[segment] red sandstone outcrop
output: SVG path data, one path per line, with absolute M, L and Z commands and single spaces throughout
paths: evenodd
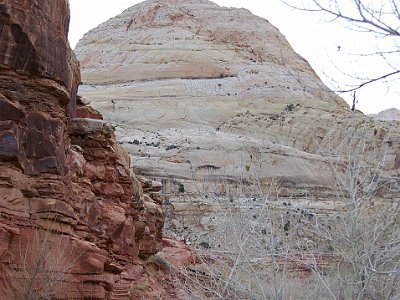
M 163 280 L 168 276 L 164 269 L 155 271 L 146 267 L 146 260 L 161 250 L 163 246 L 162 236 L 163 216 L 158 186 L 139 179 L 132 173 L 129 154 L 116 142 L 113 128 L 105 122 L 97 111 L 84 105 L 84 100 L 79 99 L 77 107 L 77 88 L 80 81 L 79 65 L 68 45 L 67 36 L 69 17 L 68 0 L 5 0 L 0 5 L 0 291 L 0 300 L 23 299 L 28 291 L 43 298 L 76 299 L 177 299 L 175 287 L 169 282 Z
M 76 117 L 81 118 L 85 118 L 102 120 L 104 118 L 103 117 L 100 112 L 95 109 L 89 105 L 91 101 L 89 101 L 83 97 L 78 95 L 77 97 L 76 108 Z

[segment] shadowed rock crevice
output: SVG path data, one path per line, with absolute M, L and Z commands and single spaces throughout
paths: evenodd
M 16 24 L 8 25 L 4 23 L 0 25 L 0 29 L 4 43 L 2 43 L 2 49 L 0 49 L 1 54 L 0 59 L 1 63 L 5 64 L 9 64 L 11 68 L 21 72 L 26 71 L 33 75 L 40 74 L 39 66 L 38 61 L 35 50 L 33 46 L 29 40 L 27 35 L 23 32 L 20 26 Z M 16 47 L 12 49 L 11 53 L 7 53 L 10 49 L 4 46 L 8 44 L 9 45 L 16 45 Z M 11 57 L 13 60 L 9 61 Z

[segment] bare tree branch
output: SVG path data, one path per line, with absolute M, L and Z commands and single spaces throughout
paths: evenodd
M 340 93 L 344 93 L 353 92 L 360 89 L 365 86 L 375 82 L 380 81 L 384 79 L 386 79 L 395 75 L 400 74 L 400 70 L 396 70 L 396 71 L 390 73 L 374 78 L 368 80 L 358 85 L 353 88 L 341 90 L 337 90 L 334 92 Z
M 347 21 L 357 27 L 363 28 L 369 32 L 375 32 L 376 34 L 380 34 L 392 36 L 400 36 L 399 27 L 394 28 L 389 22 L 389 20 L 384 19 L 384 16 L 389 15 L 393 15 L 397 17 L 397 22 L 399 21 L 397 5 L 392 0 L 392 11 L 388 12 L 383 12 L 384 6 L 383 4 L 380 8 L 380 12 L 376 16 L 376 12 L 373 8 L 366 6 L 362 0 L 356 0 L 346 1 L 347 6 L 345 9 L 341 9 L 343 2 L 336 0 L 325 1 L 321 0 L 309 0 L 305 2 L 308 4 L 299 5 L 291 4 L 296 1 L 280 0 L 289 7 L 299 10 L 311 12 L 322 12 L 334 17 L 334 20 L 341 19 Z M 354 5 L 353 10 L 350 6 L 349 3 Z M 356 15 L 353 11 L 357 11 Z
M 400 19 L 399 2 L 396 0 L 383 0 L 379 1 L 365 0 L 278 0 L 288 6 L 297 10 L 314 13 L 320 13 L 330 18 L 329 22 L 344 21 L 351 26 L 347 27 L 354 32 L 366 33 L 371 37 L 375 37 L 376 49 L 372 51 L 368 49 L 354 51 L 357 53 L 350 53 L 341 51 L 338 55 L 345 55 L 363 58 L 364 65 L 368 65 L 370 57 L 372 63 L 377 63 L 374 58 L 381 59 L 382 65 L 387 69 L 379 72 L 384 74 L 360 76 L 362 71 L 354 69 L 346 72 L 344 66 L 336 66 L 336 61 L 332 63 L 338 71 L 354 81 L 346 84 L 340 83 L 339 80 L 333 80 L 329 74 L 326 74 L 339 88 L 332 89 L 337 93 L 344 93 L 353 92 L 373 83 L 382 82 L 388 79 L 397 79 L 396 75 L 400 73 L 399 59 L 395 55 L 400 55 L 400 47 L 398 38 L 400 37 Z M 341 46 L 338 46 L 338 51 L 343 50 Z M 371 75 L 373 71 L 368 71 Z

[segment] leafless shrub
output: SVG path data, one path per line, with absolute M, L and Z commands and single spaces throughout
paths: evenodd
M 184 270 L 178 270 L 178 277 L 183 289 L 187 291 L 187 299 L 396 299 L 400 298 L 400 203 L 392 184 L 398 182 L 398 174 L 389 170 L 387 151 L 390 132 L 382 137 L 376 136 L 366 124 L 354 123 L 344 135 L 339 146 L 326 145 L 318 151 L 330 160 L 332 170 L 336 180 L 332 183 L 336 191 L 333 201 L 337 202 L 338 209 L 330 213 L 310 212 L 283 201 L 277 196 L 278 183 L 271 183 L 262 197 L 259 183 L 254 184 L 254 197 L 244 196 L 240 193 L 227 195 L 225 200 L 213 199 L 215 203 L 220 203 L 217 220 L 207 235 L 203 235 L 205 247 L 201 251 L 202 265 Z
M 36 228 L 33 231 L 32 239 L 27 243 L 19 242 L 19 248 L 10 267 L 9 277 L 13 281 L 16 288 L 16 298 L 29 300 L 44 299 L 54 299 L 57 294 L 71 281 L 72 277 L 71 272 L 76 263 L 79 256 L 74 253 L 69 242 L 69 237 L 58 234 L 53 234 L 49 229 L 45 230 Z
M 327 283 L 324 276 L 318 277 L 334 299 L 398 299 L 400 295 L 400 200 L 396 195 L 399 191 L 393 190 L 392 183 L 398 181 L 398 174 L 389 171 L 386 161 L 388 140 L 370 137 L 365 127 L 359 127 L 357 131 L 354 127 L 349 130 L 342 144 L 342 149 L 336 149 L 341 153 L 332 164 L 336 177 L 336 184 L 337 198 L 342 204 L 342 208 L 330 216 L 322 218 L 317 217 L 313 226 L 314 233 L 323 239 L 324 243 L 329 245 L 334 253 L 340 258 L 330 279 L 334 286 Z M 344 172 L 339 172 L 340 167 Z

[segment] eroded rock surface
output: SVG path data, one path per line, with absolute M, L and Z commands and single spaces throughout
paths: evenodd
M 147 267 L 147 260 L 163 248 L 162 231 L 164 217 L 160 204 L 159 185 L 141 180 L 131 171 L 131 160 L 127 152 L 116 141 L 113 128 L 105 122 L 97 111 L 85 105 L 85 99 L 80 99 L 77 106 L 77 88 L 80 81 L 79 65 L 68 45 L 67 36 L 69 17 L 68 0 L 25 1 L 7 0 L 0 3 L 0 291 L 0 299 L 22 299 L 27 297 L 27 292 L 41 299 L 57 298 L 62 299 L 177 299 L 175 287 L 165 280 L 166 270 L 154 270 Z
M 341 158 L 352 149 L 363 149 L 358 154 L 366 163 L 374 165 L 380 160 L 388 172 L 387 180 L 395 184 L 399 165 L 399 127 L 391 123 L 375 120 L 357 111 L 353 112 L 343 100 L 326 88 L 306 61 L 294 52 L 282 34 L 266 20 L 255 16 L 245 9 L 225 8 L 208 1 L 180 0 L 149 0 L 132 7 L 87 33 L 76 47 L 75 52 L 82 65 L 82 81 L 81 92 L 92 101 L 92 105 L 115 124 L 119 142 L 126 146 L 134 162 L 134 168 L 139 172 L 163 182 L 163 191 L 169 200 L 167 203 L 172 216 L 171 226 L 180 228 L 196 224 L 208 224 L 207 218 L 216 210 L 215 197 L 223 198 L 217 207 L 231 206 L 228 198 L 240 196 L 272 196 L 287 199 L 303 207 L 328 211 L 335 208 L 336 185 L 337 179 L 334 173 L 346 171 L 335 161 L 336 171 L 332 167 L 332 159 Z
M 399 110 L 395 108 L 391 108 L 380 112 L 377 114 L 369 115 L 379 120 L 388 121 L 400 121 L 400 110 Z

